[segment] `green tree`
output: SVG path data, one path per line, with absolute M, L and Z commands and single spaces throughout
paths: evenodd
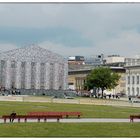
M 120 80 L 120 75 L 118 74 L 113 72 L 110 68 L 103 67 L 99 67 L 97 68 L 96 68 L 90 72 L 87 76 L 85 86 L 88 89 L 93 89 L 93 87 L 100 88 L 101 88 L 102 92 L 102 98 L 103 96 L 103 91 L 106 89 L 110 89 L 115 88 L 118 84 L 119 78 Z

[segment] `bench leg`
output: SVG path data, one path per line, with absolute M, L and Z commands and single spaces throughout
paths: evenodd
M 27 118 L 26 117 L 24 121 L 27 122 Z
M 78 115 L 78 118 L 80 118 L 80 115 Z
M 4 118 L 4 123 L 6 123 L 6 118 Z
M 9 121 L 12 122 L 12 118 L 10 116 Z
M 44 118 L 44 122 L 46 122 L 46 120 L 48 119 Z
M 57 118 L 57 122 L 59 122 L 59 118 Z
M 40 118 L 38 118 L 38 122 L 40 122 Z
M 18 123 L 20 123 L 20 118 L 18 118 Z
M 68 115 L 66 115 L 66 118 L 68 118 Z
M 130 122 L 133 122 L 133 118 L 130 118 Z

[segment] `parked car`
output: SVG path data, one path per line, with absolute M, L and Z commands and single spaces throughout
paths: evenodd
M 138 98 L 132 98 L 132 102 L 135 103 L 140 103 L 140 99 Z
M 116 93 L 116 95 L 120 96 L 118 97 L 123 97 L 127 95 L 124 93 Z

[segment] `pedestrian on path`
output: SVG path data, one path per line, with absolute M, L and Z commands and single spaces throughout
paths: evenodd
M 131 97 L 129 97 L 129 102 L 132 103 Z

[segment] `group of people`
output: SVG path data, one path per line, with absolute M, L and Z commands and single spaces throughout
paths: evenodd
M 20 91 L 18 90 L 12 90 L 10 93 L 10 94 L 15 95 L 20 95 Z
M 96 94 L 92 94 L 91 96 L 97 98 L 102 98 L 107 99 L 105 98 L 112 99 L 110 98 L 115 99 L 120 99 L 120 96 L 116 95 L 112 94 L 114 95 L 110 94 L 106 95 L 107 94 L 103 94 L 103 97 L 102 94 L 98 94 L 100 93 Z
M 20 90 L 16 89 L 10 89 L 12 90 L 6 89 L 3 87 L 4 88 L 0 88 L 0 92 L 3 96 L 8 95 L 20 95 L 20 93 L 21 95 Z

